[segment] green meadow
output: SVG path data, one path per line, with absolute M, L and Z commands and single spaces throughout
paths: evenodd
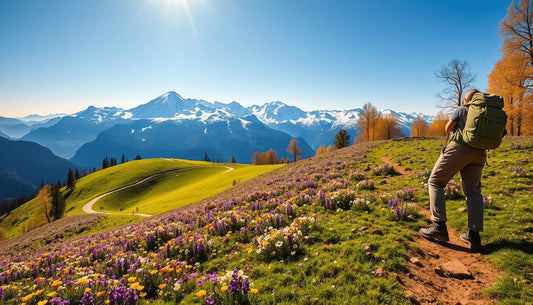
M 213 164 L 207 163 L 201 166 L 192 167 L 185 170 L 167 173 L 153 178 L 141 184 L 109 195 L 99 200 L 93 208 L 99 211 L 101 206 L 103 211 L 123 211 L 130 214 L 134 212 L 156 214 L 184 206 L 196 202 L 227 189 L 240 182 L 245 181 L 262 173 L 279 167 L 281 165 L 268 165 L 256 166 L 237 164 Z
M 150 176 L 158 175 L 134 187 L 105 196 L 94 205 L 93 210 L 100 211 L 100 207 L 104 207 L 104 212 L 119 212 L 124 215 L 106 215 L 107 219 L 101 220 L 100 225 L 89 232 L 100 231 L 141 219 L 131 213 L 139 208 L 139 213 L 157 214 L 201 200 L 231 187 L 236 183 L 241 182 L 278 167 L 282 165 L 259 166 L 236 164 L 215 164 L 210 162 L 173 159 L 147 159 L 132 161 L 97 171 L 78 180 L 74 192 L 63 188 L 62 193 L 66 201 L 65 216 L 79 214 L 84 214 L 82 208 L 89 201 L 98 196 L 126 186 L 134 184 Z M 10 239 L 47 223 L 43 208 L 35 198 L 8 214 L 0 218 L 0 237 Z

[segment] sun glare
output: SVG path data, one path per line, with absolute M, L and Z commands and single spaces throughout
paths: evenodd
M 174 18 L 178 18 L 184 14 L 187 18 L 192 33 L 196 36 L 198 35 L 194 18 L 191 12 L 190 4 L 195 3 L 204 2 L 197 0 L 190 1 L 192 0 L 146 0 L 149 5 L 158 9 L 164 14 Z

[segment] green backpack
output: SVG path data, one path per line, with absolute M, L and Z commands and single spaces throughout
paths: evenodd
M 500 145 L 505 132 L 507 116 L 503 109 L 504 105 L 504 101 L 501 96 L 481 92 L 474 94 L 470 102 L 464 105 L 468 108 L 465 126 L 461 133 L 462 139 L 466 144 L 472 147 L 482 149 L 495 149 Z

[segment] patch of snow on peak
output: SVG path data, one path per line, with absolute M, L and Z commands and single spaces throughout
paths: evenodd
M 252 124 L 252 122 L 247 120 L 245 120 L 241 118 L 239 118 L 239 119 L 241 123 L 241 125 L 243 129 L 247 129 L 248 126 Z
M 150 125 L 147 127 L 145 127 L 141 129 L 141 132 L 144 132 L 149 129 L 152 129 L 152 126 Z

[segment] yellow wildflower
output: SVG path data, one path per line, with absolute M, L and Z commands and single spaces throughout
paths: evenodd
M 34 294 L 35 293 L 32 293 L 26 296 L 21 299 L 23 302 L 27 302 L 31 300 L 33 298 Z
M 204 298 L 206 295 L 206 290 L 200 290 L 196 295 L 200 298 Z
M 84 292 L 87 293 L 87 292 L 91 292 L 91 288 L 89 288 L 87 287 Z
M 254 288 L 251 288 L 250 291 L 252 294 L 257 294 L 258 293 L 258 289 Z
M 49 293 L 46 295 L 51 298 L 55 296 L 57 292 L 54 291 Z
M 143 298 L 148 294 L 145 292 L 143 292 L 138 295 L 142 298 Z
M 159 287 L 160 290 L 164 290 L 166 288 L 166 284 L 160 284 Z
M 137 281 L 137 277 L 129 277 L 128 280 L 129 283 L 133 283 Z
M 35 295 L 39 296 L 43 294 L 42 293 L 46 290 L 42 289 L 37 291 L 36 290 Z
M 152 275 L 154 275 L 158 273 L 158 270 L 151 270 L 150 273 Z
M 44 305 L 48 303 L 48 300 L 42 300 L 44 301 L 40 301 L 39 300 L 38 305 Z
M 107 292 L 105 291 L 101 291 L 97 293 L 97 297 L 101 297 L 102 296 Z

